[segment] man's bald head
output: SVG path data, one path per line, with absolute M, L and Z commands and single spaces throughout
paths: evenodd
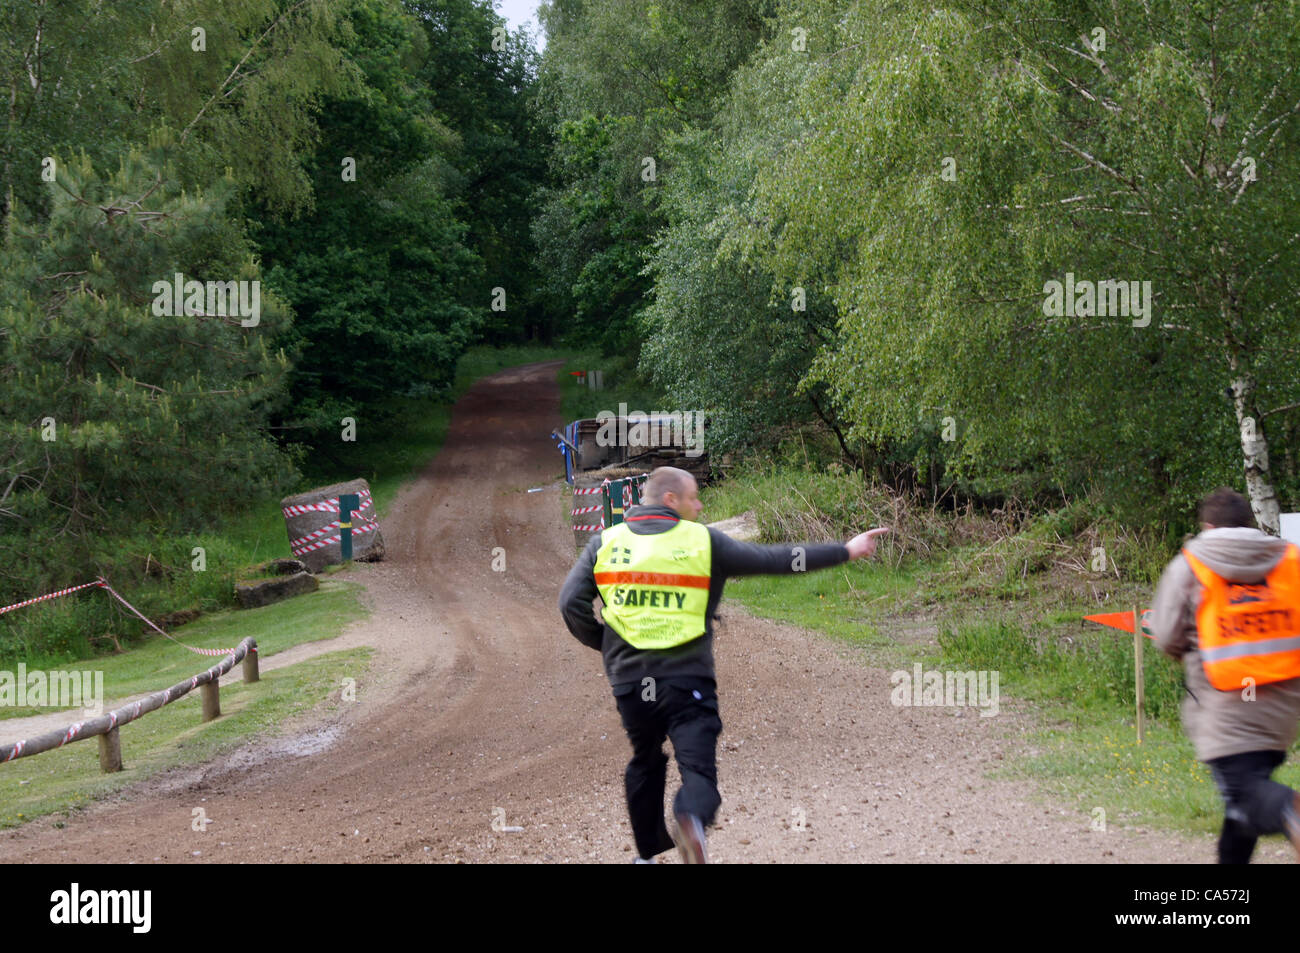
M 664 504 L 664 493 L 671 492 L 680 497 L 686 494 L 694 480 L 690 473 L 681 469 L 669 466 L 663 466 L 655 469 L 649 474 L 644 487 L 643 500 L 649 504 L 660 505 Z
M 685 519 L 692 520 L 697 516 L 700 508 L 697 483 L 694 476 L 686 470 L 664 465 L 653 470 L 647 478 L 642 496 L 643 502 L 649 505 L 665 505 L 670 507 Z

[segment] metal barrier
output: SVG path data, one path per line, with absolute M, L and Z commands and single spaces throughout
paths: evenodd
M 571 516 L 578 517 L 598 512 L 602 515 L 599 523 L 580 523 L 573 526 L 575 532 L 598 532 L 623 521 L 623 514 L 626 509 L 641 502 L 640 496 L 641 488 L 647 478 L 647 473 L 611 480 L 607 478 L 599 487 L 574 488 L 575 503 L 581 502 L 578 497 L 600 494 L 600 502 L 575 506 L 571 512 Z

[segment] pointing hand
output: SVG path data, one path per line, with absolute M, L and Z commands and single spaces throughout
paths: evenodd
M 874 554 L 877 544 L 877 537 L 891 531 L 887 526 L 866 531 L 853 538 L 846 543 L 851 560 L 870 556 Z

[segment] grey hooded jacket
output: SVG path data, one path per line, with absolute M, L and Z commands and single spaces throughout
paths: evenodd
M 1182 706 L 1183 724 L 1201 762 L 1247 751 L 1287 750 L 1295 740 L 1300 719 L 1300 678 L 1255 687 L 1253 701 L 1246 690 L 1219 691 L 1209 683 L 1199 657 L 1195 616 L 1203 590 L 1181 552 L 1165 569 L 1157 588 L 1149 624 L 1156 642 L 1168 654 L 1183 661 L 1188 694 Z M 1216 573 L 1233 582 L 1258 583 L 1279 563 L 1287 542 L 1252 528 L 1228 527 L 1206 530 L 1189 541 L 1184 547 Z

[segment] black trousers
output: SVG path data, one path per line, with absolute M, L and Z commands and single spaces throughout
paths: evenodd
M 1249 862 L 1259 836 L 1284 832 L 1284 813 L 1292 808 L 1295 791 L 1271 779 L 1272 772 L 1285 761 L 1286 752 L 1278 750 L 1261 750 L 1221 757 L 1206 762 L 1225 801 L 1225 818 L 1218 845 L 1219 864 L 1244 864 Z
M 665 737 L 671 740 L 683 783 L 673 801 L 673 811 L 697 815 L 707 828 L 713 821 L 721 801 L 717 788 L 716 743 L 722 728 L 713 679 L 681 677 L 615 686 L 615 697 L 633 752 L 624 774 L 628 808 L 636 846 L 642 858 L 649 858 L 674 846 L 665 824 L 664 803 L 668 759 L 662 748 Z

